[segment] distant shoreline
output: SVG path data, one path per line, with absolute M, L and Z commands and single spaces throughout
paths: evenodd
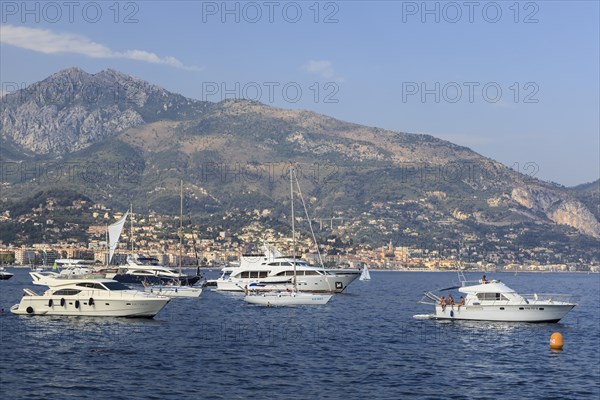
M 514 274 L 527 273 L 545 274 L 550 273 L 559 273 L 588 274 L 600 274 L 600 271 L 596 272 L 592 271 L 545 271 L 527 270 L 523 271 L 515 270 L 495 271 L 471 270 L 468 271 L 462 270 L 462 272 L 471 274 L 476 273 L 481 274 L 510 273 Z M 458 270 L 421 269 L 375 269 L 369 268 L 369 272 L 397 272 L 401 273 L 410 272 L 439 273 L 457 272 Z M 4 268 L 26 269 L 30 269 L 30 266 L 26 265 L 3 265 Z M 200 267 L 201 270 L 220 270 L 224 267 Z M 189 270 L 191 269 L 195 270 L 196 266 L 190 266 L 181 268 Z M 341 268 L 330 268 L 333 269 L 345 270 Z M 50 265 L 47 270 L 51 269 Z
M 463 271 L 461 272 L 474 274 L 472 273 L 486 274 L 491 275 L 497 273 L 518 273 L 516 274 L 525 273 L 565 273 L 588 274 L 600 274 L 600 272 L 586 271 L 537 271 L 533 270 L 519 271 L 512 270 L 498 271 L 477 271 Z M 384 269 L 373 269 L 369 268 L 370 273 L 371 271 L 379 272 L 425 272 L 438 273 L 453 272 L 457 272 L 457 270 L 443 270 L 417 269 L 413 270 L 407 269 L 400 270 Z

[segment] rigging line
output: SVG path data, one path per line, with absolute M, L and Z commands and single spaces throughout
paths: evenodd
M 296 175 L 296 183 L 298 190 L 299 194 L 305 213 L 314 242 L 316 246 L 320 265 L 323 270 L 325 282 L 326 282 L 330 292 L 332 289 L 322 260 L 321 254 L 318 243 L 316 239 L 310 218 L 308 214 L 307 208 L 301 190 L 298 177 Z
M 191 213 L 191 209 L 189 205 L 189 198 L 187 192 L 184 197 L 185 201 L 187 215 L 188 217 L 188 221 L 190 228 L 192 235 L 193 248 L 197 266 L 199 266 L 200 262 L 197 249 L 197 245 L 196 234 L 195 234 L 193 229 L 191 229 L 192 225 Z
M 319 260 L 319 262 L 322 268 L 324 268 L 324 266 L 321 255 L 318 243 L 316 239 L 310 218 L 308 214 L 307 208 L 304 200 L 298 180 L 297 176 L 296 178 L 296 183 L 301 201 L 306 215 L 313 240 L 316 246 Z

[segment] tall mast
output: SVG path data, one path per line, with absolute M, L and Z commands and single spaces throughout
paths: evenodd
M 181 178 L 180 183 L 180 214 L 179 223 L 180 221 L 179 228 L 180 243 L 179 248 L 179 273 L 181 276 L 182 270 L 182 257 L 183 235 L 182 225 L 183 201 L 183 182 Z
M 105 253 L 106 266 L 110 265 L 109 264 L 109 252 L 110 248 L 109 237 L 108 228 L 109 230 L 108 222 L 106 225 L 105 241 L 106 239 L 106 255 Z
M 293 251 L 292 255 L 293 259 L 294 276 L 293 283 L 294 291 L 297 291 L 296 265 L 296 251 L 295 228 L 294 204 L 293 185 L 293 176 L 294 170 L 292 165 L 290 165 L 290 188 L 291 210 L 291 216 L 292 222 L 291 220 L 292 230 L 292 239 Z
M 130 204 L 130 227 L 131 233 L 130 231 L 131 250 L 131 255 L 133 258 L 134 248 L 134 237 L 133 220 L 133 216 L 132 201 Z

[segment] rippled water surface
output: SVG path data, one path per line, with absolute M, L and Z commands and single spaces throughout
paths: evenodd
M 487 274 L 494 279 L 500 279 L 521 293 L 545 292 L 578 294 L 579 305 L 558 324 L 535 324 L 417 320 L 411 316 L 432 312 L 427 306 L 417 304 L 423 291 L 458 283 L 456 273 L 411 273 L 371 272 L 371 282 L 354 282 L 344 294 L 336 295 L 326 306 L 287 308 L 265 308 L 245 304 L 240 295 L 218 293 L 206 288 L 199 299 L 175 299 L 153 320 L 105 318 L 33 317 L 14 316 L 7 310 L 19 301 L 23 287 L 32 287 L 26 270 L 13 269 L 15 276 L 7 281 L 0 281 L 0 367 L 0 394 L 3 399 L 60 399 L 77 398 L 106 399 L 289 398 L 361 398 L 475 398 L 479 399 L 518 398 L 597 398 L 600 394 L 600 276 L 596 274 Z M 549 337 L 557 330 L 565 337 L 565 350 L 559 353 L 549 351 Z

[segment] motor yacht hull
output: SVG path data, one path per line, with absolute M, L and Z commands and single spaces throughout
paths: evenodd
M 266 306 L 285 306 L 308 305 L 324 305 L 330 300 L 333 295 L 329 294 L 300 293 L 284 292 L 279 292 L 277 293 L 272 293 L 252 294 L 246 295 L 244 299 L 247 303 Z
M 559 322 L 575 305 L 570 303 L 556 304 L 543 303 L 535 304 L 531 304 L 509 305 L 470 305 L 458 307 L 457 305 L 451 306 L 447 305 L 443 310 L 441 305 L 436 305 L 436 312 L 433 317 L 437 319 L 470 320 L 492 321 L 515 322 Z
M 108 296 L 100 296 L 96 293 L 72 296 L 44 295 L 40 296 L 28 295 L 23 296 L 20 303 L 11 307 L 11 312 L 18 315 L 49 315 L 72 316 L 119 317 L 130 317 L 151 318 L 161 311 L 171 299 L 164 297 L 145 295 L 142 291 L 134 294 L 112 293 Z
M 301 276 L 297 277 L 297 288 L 303 292 L 318 293 L 341 293 L 356 279 L 361 275 L 358 273 L 345 273 L 347 274 Z M 240 279 L 230 278 L 226 280 L 222 279 L 216 279 L 217 291 L 231 291 L 242 292 L 247 285 L 257 284 L 261 286 L 262 290 L 268 291 L 273 290 L 285 290 L 294 288 L 291 279 L 281 283 L 271 282 L 266 279 Z

